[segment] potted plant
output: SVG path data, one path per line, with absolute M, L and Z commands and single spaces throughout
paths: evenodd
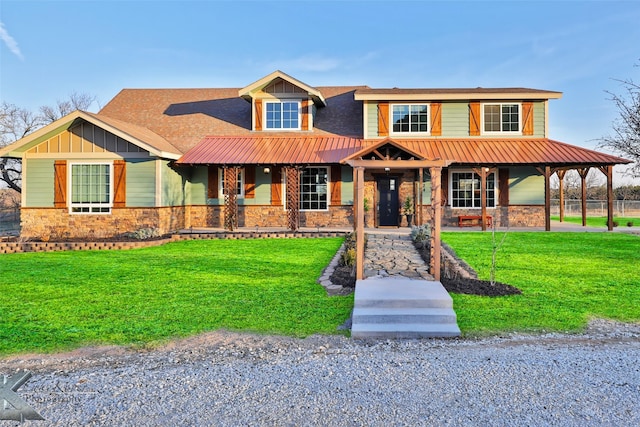
M 370 210 L 370 208 L 369 199 L 365 197 L 363 201 L 364 222 L 364 224 L 365 228 L 367 226 L 368 218 L 368 214 Z
M 403 207 L 403 211 L 406 217 L 407 222 L 407 226 L 410 227 L 412 224 L 413 217 L 414 211 L 413 201 L 411 197 L 407 196 L 404 203 Z

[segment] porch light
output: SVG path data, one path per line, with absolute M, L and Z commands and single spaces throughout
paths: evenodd
M 266 174 L 269 174 L 271 172 L 269 167 L 264 167 L 263 171 L 265 175 Z
M 385 167 L 384 170 L 387 175 L 389 174 L 390 170 L 390 168 L 389 167 Z

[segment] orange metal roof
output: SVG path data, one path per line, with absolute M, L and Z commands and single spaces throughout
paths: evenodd
M 356 154 L 361 155 L 369 148 L 375 148 L 382 141 L 378 139 L 365 140 L 357 138 L 327 136 L 269 137 L 221 137 L 211 136 L 205 138 L 177 162 L 181 164 L 314 164 L 339 163 Z M 399 147 L 405 147 L 408 151 L 420 154 L 425 159 L 435 159 L 450 160 L 458 164 L 492 164 L 567 165 L 606 165 L 630 163 L 629 160 L 587 149 L 544 138 L 518 138 L 502 139 L 464 138 L 459 139 L 393 139 L 393 143 Z

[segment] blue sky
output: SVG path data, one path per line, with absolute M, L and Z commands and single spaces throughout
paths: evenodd
M 564 92 L 562 99 L 550 101 L 550 138 L 594 149 L 597 138 L 609 133 L 617 112 L 605 91 L 623 92 L 615 78 L 640 80 L 640 53 L 640 1 L 501 1 L 497 2 L 369 1 L 60 1 L 0 0 L 0 100 L 32 109 L 66 98 L 73 91 L 97 96 L 99 102 L 92 111 L 107 103 L 121 88 L 184 87 L 243 87 L 278 69 L 312 86 L 365 84 L 375 88 L 392 87 L 430 88 L 435 87 L 527 87 Z

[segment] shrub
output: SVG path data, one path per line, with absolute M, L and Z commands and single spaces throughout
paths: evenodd
M 634 226 L 634 222 L 632 221 L 628 221 L 626 225 L 629 227 L 633 227 Z
M 354 266 L 356 262 L 356 251 L 353 247 L 349 249 L 345 249 L 345 250 L 342 255 L 341 260 L 341 264 L 345 266 Z
M 158 228 L 143 228 L 133 232 L 125 233 L 126 237 L 127 237 L 139 240 L 144 240 L 161 237 L 162 235 Z
M 619 226 L 619 222 L 617 221 L 613 221 L 613 227 L 617 227 Z
M 430 234 L 431 230 L 429 224 L 424 224 L 424 225 L 412 227 L 410 236 L 413 241 L 419 243 L 417 242 L 422 242 L 430 240 Z

